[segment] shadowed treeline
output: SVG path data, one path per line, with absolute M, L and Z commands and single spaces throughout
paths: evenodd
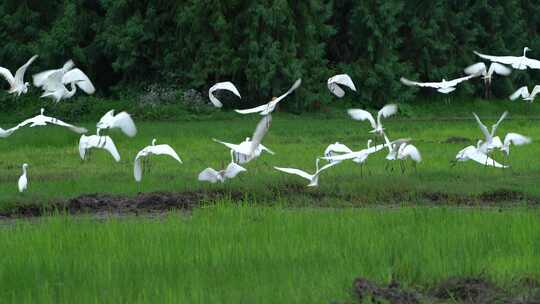
M 185 89 L 194 88 L 204 93 L 215 81 L 231 80 L 238 86 L 246 104 L 258 104 L 283 91 L 298 77 L 304 78 L 303 88 L 285 106 L 294 110 L 318 109 L 320 105 L 334 100 L 325 87 L 326 79 L 336 73 L 349 73 L 359 88 L 358 94 L 348 94 L 345 99 L 377 106 L 392 101 L 409 100 L 415 95 L 415 89 L 403 87 L 398 80 L 402 75 L 412 79 L 431 80 L 450 79 L 461 75 L 464 67 L 479 60 L 471 51 L 477 50 L 498 55 L 520 55 L 524 46 L 532 47 L 531 57 L 540 59 L 540 40 L 537 33 L 540 19 L 534 12 L 540 10 L 540 4 L 521 0 L 489 1 L 357 1 L 350 0 L 270 1 L 223 0 L 191 1 L 95 0 L 49 1 L 30 0 L 7 0 L 0 2 L 0 64 L 13 70 L 35 53 L 41 56 L 30 69 L 30 74 L 46 68 L 60 67 L 70 57 L 95 80 L 99 95 L 116 96 L 125 91 L 141 91 L 153 83 Z M 493 89 L 495 97 L 505 97 L 517 86 L 535 84 L 532 78 L 539 79 L 535 71 L 515 71 L 510 78 L 496 79 Z M 482 87 L 479 80 L 458 89 L 457 94 L 482 96 Z

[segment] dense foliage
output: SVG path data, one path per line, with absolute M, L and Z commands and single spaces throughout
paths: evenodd
M 415 0 L 409 1 L 308 0 L 304 1 L 278 0 L 181 0 L 177 1 L 161 0 L 5 0 L 0 3 L 0 65 L 13 69 L 35 53 L 41 55 L 29 72 L 60 66 L 69 57 L 90 74 L 102 96 L 114 96 L 122 92 L 141 92 L 151 84 L 182 89 L 193 88 L 204 93 L 213 82 L 230 80 L 237 84 L 244 98 L 244 103 L 258 104 L 286 90 L 298 76 L 304 78 L 304 86 L 287 105 L 292 110 L 314 109 L 335 99 L 326 89 L 325 80 L 336 73 L 349 72 L 359 89 L 358 94 L 348 94 L 346 100 L 375 106 L 386 102 L 411 99 L 417 90 L 402 87 L 398 80 L 402 75 L 421 80 L 449 79 L 460 76 L 464 67 L 479 60 L 471 51 L 476 50 L 496 54 L 520 54 L 525 45 L 535 50 L 529 55 L 538 58 L 540 18 L 534 13 L 540 9 L 540 3 L 525 0 L 473 1 L 442 0 L 438 1 Z M 511 78 L 500 79 L 494 83 L 495 96 L 504 97 L 517 85 L 533 84 L 530 77 L 539 74 L 531 71 L 515 71 Z M 464 85 L 458 94 L 483 93 L 480 82 Z M 228 105 L 240 103 L 231 97 Z M 433 94 L 423 90 L 421 94 Z

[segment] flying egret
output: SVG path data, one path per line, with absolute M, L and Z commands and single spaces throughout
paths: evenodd
M 18 182 L 18 188 L 21 193 L 27 190 L 28 184 L 27 172 L 28 164 L 26 163 L 25 162 L 22 166 L 22 175 L 19 177 Z
M 515 91 L 509 98 L 511 100 L 515 100 L 521 97 L 522 99 L 523 100 L 528 101 L 531 103 L 533 102 L 537 94 L 540 93 L 540 85 L 535 85 L 532 91 L 532 92 L 529 93 L 527 86 L 524 86 Z
M 540 61 L 535 59 L 531 59 L 526 56 L 527 51 L 531 51 L 531 49 L 527 47 L 524 47 L 522 56 L 495 56 L 483 54 L 476 51 L 473 52 L 480 57 L 489 60 L 493 62 L 498 62 L 504 64 L 511 65 L 515 69 L 522 70 L 526 70 L 527 68 L 536 69 L 540 69 Z
M 243 164 L 247 163 L 252 160 L 257 158 L 263 153 L 261 152 L 266 152 L 272 155 L 276 154 L 261 143 L 254 151 L 253 156 L 248 155 L 240 152 L 235 151 L 243 151 L 251 148 L 252 144 L 251 138 L 247 137 L 244 141 L 237 145 L 235 149 L 231 149 L 231 161 L 239 164 Z M 227 144 L 230 145 L 232 144 Z
M 332 77 L 328 79 L 327 84 L 328 88 L 333 94 L 339 98 L 341 98 L 345 95 L 345 91 L 339 86 L 341 85 L 350 88 L 351 90 L 356 92 L 356 88 L 350 76 L 346 74 L 340 74 Z
M 427 87 L 437 89 L 437 91 L 444 94 L 448 94 L 454 91 L 457 85 L 472 78 L 476 77 L 476 75 L 469 75 L 467 76 L 448 81 L 443 78 L 441 82 L 418 82 L 412 81 L 403 77 L 400 78 L 400 80 L 404 85 L 408 86 L 412 86 Z
M 504 76 L 507 76 L 511 74 L 511 69 L 503 65 L 496 62 L 492 62 L 489 67 L 489 70 L 483 62 L 479 62 L 469 66 L 463 70 L 467 75 L 473 75 L 482 76 L 485 86 L 485 97 L 489 99 L 490 92 L 490 88 L 493 75 L 496 74 Z
M 48 97 L 53 99 L 57 102 L 63 99 L 68 99 L 74 96 L 78 87 L 87 94 L 92 94 L 95 92 L 95 88 L 86 74 L 79 69 L 74 67 L 74 63 L 70 60 L 64 64 L 64 67 L 60 69 L 45 71 L 38 74 L 34 75 L 34 86 L 43 88 L 44 92 L 41 96 L 43 98 Z M 71 89 L 69 89 L 65 86 L 69 84 Z
M 338 155 L 328 155 L 330 156 L 325 155 L 322 159 L 332 162 L 340 162 L 346 160 L 352 160 L 357 163 L 361 164 L 365 162 L 365 161 L 369 155 L 377 152 L 385 148 L 387 144 L 382 144 L 374 146 L 371 146 L 372 139 L 369 139 L 367 144 L 367 148 L 359 151 L 352 151 L 347 153 L 343 153 Z
M 333 166 L 338 164 L 340 162 L 329 163 L 320 168 L 319 167 L 319 158 L 317 158 L 316 161 L 316 170 L 314 174 L 310 174 L 298 169 L 292 168 L 274 167 L 275 169 L 286 173 L 291 174 L 297 175 L 308 180 L 309 180 L 309 184 L 306 186 L 311 187 L 317 187 L 320 174 L 327 169 Z
M 208 93 L 209 97 L 210 100 L 215 107 L 220 108 L 222 107 L 222 103 L 214 96 L 214 92 L 220 90 L 225 90 L 229 91 L 238 97 L 241 98 L 241 96 L 239 92 L 232 82 L 219 82 L 221 83 L 217 83 L 210 88 Z
M 0 75 L 4 77 L 5 80 L 9 83 L 10 87 L 8 91 L 9 94 L 15 94 L 17 97 L 28 92 L 28 88 L 30 84 L 28 82 L 24 82 L 24 77 L 25 73 L 28 68 L 35 60 L 39 56 L 35 55 L 29 59 L 25 64 L 18 69 L 14 76 L 7 68 L 0 67 Z
M 130 137 L 134 137 L 137 133 L 137 129 L 130 115 L 126 112 L 121 112 L 115 115 L 114 114 L 115 110 L 111 110 L 105 114 L 96 125 L 99 134 L 100 131 L 106 129 L 114 129 L 118 128 L 126 135 Z
M 491 133 L 488 129 L 474 112 L 473 114 L 478 124 L 480 129 L 484 135 L 485 139 L 484 141 L 480 140 L 481 144 L 479 147 L 480 151 L 484 153 L 489 155 L 492 150 L 496 148 L 501 148 L 502 144 L 499 137 L 495 136 L 497 128 L 500 124 L 508 115 L 508 111 L 505 111 L 501 116 L 497 122 L 491 128 Z
M 224 145 L 230 149 L 231 149 L 231 155 L 234 161 L 235 158 L 241 158 L 245 160 L 244 164 L 258 157 L 263 151 L 267 151 L 272 154 L 274 153 L 263 146 L 261 148 L 261 143 L 263 138 L 268 131 L 270 127 L 272 119 L 271 115 L 265 116 L 259 121 L 251 139 L 245 139 L 247 140 L 240 144 L 233 144 L 214 139 L 214 141 Z
M 381 110 L 378 111 L 377 115 L 377 119 L 376 121 L 370 112 L 360 109 L 349 109 L 348 114 L 355 120 L 363 121 L 368 120 L 373 128 L 369 133 L 376 133 L 382 136 L 384 129 L 382 123 L 381 118 L 387 118 L 397 113 L 397 109 L 398 109 L 396 104 L 389 104 L 384 106 Z
M 301 85 L 302 81 L 301 79 L 298 79 L 288 91 L 282 95 L 272 100 L 266 104 L 261 105 L 254 108 L 247 109 L 241 110 L 235 110 L 237 113 L 244 114 L 258 113 L 261 115 L 267 115 L 273 112 L 275 109 L 278 103 L 289 95 L 294 91 Z
M 182 163 L 181 159 L 171 146 L 164 144 L 156 145 L 156 139 L 153 139 L 151 145 L 146 147 L 139 151 L 135 158 L 134 165 L 134 176 L 136 181 L 139 182 L 142 180 L 142 166 L 141 162 L 143 159 L 147 161 L 151 155 L 168 155 L 176 160 L 180 163 Z
M 222 183 L 229 179 L 236 177 L 239 173 L 247 171 L 246 169 L 232 161 L 224 170 L 217 171 L 212 168 L 207 168 L 201 172 L 198 176 L 198 181 L 207 181 L 211 183 L 221 182 Z
M 345 145 L 338 142 L 336 142 L 336 143 L 328 145 L 324 152 L 325 160 L 327 160 L 330 162 L 334 162 L 334 160 L 330 158 L 333 156 L 351 153 L 353 152 L 350 148 Z
M 471 145 L 463 149 L 458 152 L 455 158 L 452 162 L 453 166 L 458 162 L 465 162 L 471 160 L 485 166 L 488 166 L 498 168 L 507 168 L 508 166 L 499 163 L 480 150 L 481 141 L 478 141 L 477 146 Z
M 12 134 L 17 130 L 18 130 L 19 126 L 16 126 L 9 129 L 4 129 L 0 128 L 0 138 L 6 138 L 10 136 Z
M 52 124 L 67 128 L 74 132 L 81 134 L 87 132 L 87 129 L 82 127 L 78 127 L 64 122 L 58 119 L 44 115 L 44 110 L 45 109 L 41 108 L 41 114 L 34 117 L 26 120 L 22 122 L 16 126 L 17 129 L 26 125 L 30 125 L 30 127 L 41 126 L 45 126 L 49 124 Z
M 103 149 L 107 151 L 112 155 L 116 162 L 120 162 L 120 156 L 116 147 L 113 141 L 109 136 L 93 135 L 90 136 L 82 135 L 79 142 L 79 151 L 81 159 L 84 160 L 86 155 L 89 150 L 94 148 Z
M 507 133 L 504 139 L 503 144 L 500 149 L 503 152 L 508 156 L 510 152 L 510 146 L 512 145 L 519 146 L 529 144 L 532 142 L 532 138 L 516 133 Z

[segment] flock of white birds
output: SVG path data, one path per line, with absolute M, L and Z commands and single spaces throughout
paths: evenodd
M 383 143 L 372 146 L 372 139 L 368 140 L 366 148 L 358 151 L 354 151 L 342 143 L 337 142 L 329 145 L 324 151 L 322 156 L 315 158 L 315 170 L 313 174 L 295 168 L 273 167 L 278 171 L 299 176 L 309 181 L 308 187 L 318 187 L 320 174 L 332 167 L 349 160 L 362 166 L 370 155 L 385 149 L 389 152 L 385 159 L 389 161 L 399 161 L 404 171 L 404 160 L 411 160 L 414 166 L 423 160 L 419 151 L 412 143 L 410 138 L 403 138 L 391 141 L 382 123 L 382 118 L 387 118 L 399 112 L 396 104 L 388 104 L 377 112 L 376 118 L 364 109 L 348 109 L 348 115 L 355 120 L 369 122 L 372 128 L 369 132 L 381 137 Z M 198 180 L 214 183 L 234 178 L 240 173 L 248 170 L 241 166 L 258 158 L 263 152 L 275 154 L 261 143 L 270 128 L 272 120 L 271 114 L 282 100 L 292 93 L 300 86 L 302 81 L 298 79 L 286 93 L 264 104 L 250 109 L 234 110 L 241 114 L 258 114 L 263 116 L 251 137 L 238 144 L 230 143 L 216 139 L 214 141 L 230 149 L 231 161 L 222 171 L 207 167 L 198 176 Z M 138 132 L 133 120 L 128 113 L 122 112 L 115 115 L 114 110 L 107 112 L 96 125 L 96 134 L 87 136 L 87 129 L 69 124 L 53 117 L 45 116 L 43 107 L 40 114 L 24 121 L 9 129 L 0 129 L 0 138 L 6 138 L 21 128 L 26 127 L 45 126 L 49 124 L 60 126 L 82 135 L 79 141 L 79 150 L 81 159 L 87 159 L 92 149 L 103 149 L 109 152 L 115 161 L 119 162 L 121 157 L 112 138 L 102 134 L 104 130 L 119 129 L 128 137 L 134 137 Z M 531 49 L 524 47 L 523 56 L 492 56 L 475 52 L 479 57 L 491 61 L 489 68 L 482 62 L 471 65 L 464 70 L 467 76 L 448 81 L 444 79 L 440 82 L 415 82 L 402 77 L 401 82 L 406 85 L 433 88 L 444 95 L 453 92 L 459 83 L 481 76 L 488 88 L 494 74 L 506 76 L 512 72 L 508 65 L 518 70 L 540 69 L 540 61 L 526 57 L 526 52 Z M 458 152 L 453 163 L 471 160 L 482 165 L 497 168 L 505 168 L 509 167 L 491 158 L 493 151 L 500 150 L 508 156 L 511 145 L 522 145 L 531 143 L 531 138 L 515 133 L 507 133 L 503 140 L 495 134 L 498 127 L 509 113 L 505 112 L 489 131 L 477 115 L 473 114 L 484 137 L 475 146 L 471 145 Z M 33 86 L 43 89 L 42 98 L 51 98 L 56 102 L 73 97 L 78 88 L 87 94 L 94 94 L 95 88 L 88 76 L 70 60 L 61 68 L 49 70 L 33 75 Z M 151 144 L 138 152 L 135 158 L 133 172 L 135 181 L 140 182 L 144 171 L 148 169 L 151 155 L 167 155 L 182 164 L 181 159 L 174 149 L 166 144 L 156 145 L 157 140 L 153 139 Z M 0 67 L 0 73 L 10 85 L 8 93 L 18 96 L 27 93 L 30 84 L 24 81 L 24 75 L 31 64 L 37 59 L 37 55 L 31 58 L 13 74 L 7 69 Z M 348 74 L 339 74 L 328 79 L 327 84 L 329 91 L 340 99 L 345 95 L 345 87 L 356 92 L 356 86 Z M 208 94 L 211 103 L 216 107 L 222 107 L 222 103 L 215 95 L 216 91 L 228 91 L 240 98 L 240 93 L 232 82 L 220 82 L 210 88 Z M 540 86 L 536 85 L 530 93 L 525 85 L 510 96 L 512 100 L 519 98 L 532 102 L 540 90 Z M 23 172 L 18 181 L 18 186 L 20 193 L 28 189 L 28 164 L 24 163 L 21 168 Z M 320 167 L 320 161 L 326 161 L 324 165 Z

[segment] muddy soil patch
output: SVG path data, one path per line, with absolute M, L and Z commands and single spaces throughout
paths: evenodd
M 404 304 L 427 303 L 477 303 L 481 304 L 496 303 L 540 303 L 540 287 L 536 284 L 527 284 L 522 280 L 517 281 L 518 286 L 516 286 L 510 291 L 505 290 L 497 286 L 487 279 L 479 277 L 452 278 L 442 282 L 433 288 L 423 289 L 409 289 L 401 287 L 399 283 L 394 281 L 387 285 L 378 284 L 365 278 L 360 277 L 354 280 L 353 287 L 353 293 L 360 304 L 370 300 L 370 303 L 383 303 Z
M 203 204 L 225 198 L 230 198 L 234 200 L 241 200 L 241 193 L 228 193 L 217 191 L 210 192 L 200 191 L 193 192 L 162 192 L 140 193 L 135 196 L 116 195 L 108 194 L 93 194 L 85 195 L 59 202 L 55 202 L 45 205 L 22 205 L 6 210 L 0 212 L 0 219 L 5 218 L 15 218 L 36 217 L 45 215 L 55 212 L 64 212 L 70 214 L 98 214 L 127 215 L 150 214 L 159 214 L 175 210 L 188 211 Z

